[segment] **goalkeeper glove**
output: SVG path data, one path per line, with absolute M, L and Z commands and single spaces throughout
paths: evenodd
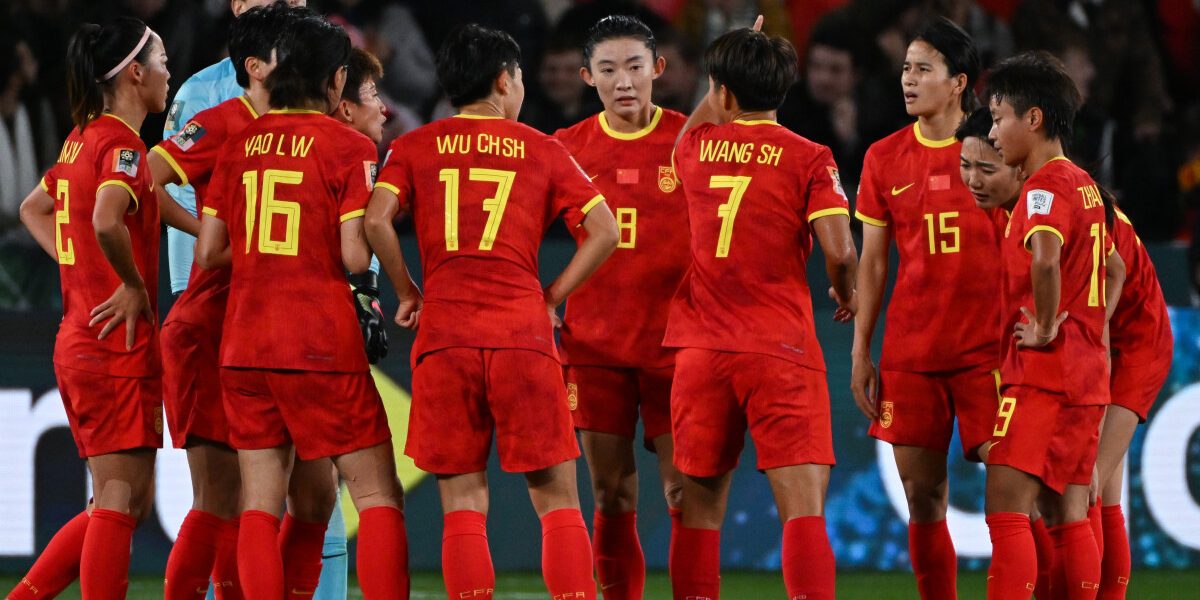
M 369 363 L 374 364 L 387 355 L 388 351 L 388 339 L 379 302 L 378 275 L 372 272 L 368 271 L 359 275 L 350 275 L 349 279 L 353 292 L 357 317 L 363 337 L 365 349 Z

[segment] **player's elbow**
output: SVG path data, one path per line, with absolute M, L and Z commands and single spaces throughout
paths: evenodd
M 349 273 L 356 274 L 360 274 L 368 270 L 371 260 L 371 255 L 369 250 L 364 244 L 361 248 L 357 247 L 353 248 L 343 248 L 343 265 Z
M 848 244 L 832 250 L 826 255 L 826 261 L 827 269 L 831 275 L 837 274 L 839 275 L 854 274 L 858 266 L 858 258 L 854 248 L 853 244 Z
M 96 211 L 92 220 L 92 225 L 98 242 L 103 246 L 106 244 L 117 241 L 120 237 L 121 230 L 124 226 L 123 221 L 114 218 L 106 211 Z
M 369 209 L 364 216 L 364 229 L 367 240 L 371 248 L 378 248 L 385 239 L 390 235 L 395 235 L 391 219 L 384 215 Z
M 615 219 L 610 211 L 606 207 L 602 210 L 593 210 L 588 216 L 584 223 L 584 227 L 587 232 L 587 238 L 585 242 L 593 245 L 607 257 L 616 249 L 620 239 L 620 233 Z
M 217 257 L 219 253 L 213 250 L 210 243 L 203 243 L 206 241 L 202 238 L 195 244 L 194 257 L 197 265 L 203 269 L 213 269 L 216 265 Z

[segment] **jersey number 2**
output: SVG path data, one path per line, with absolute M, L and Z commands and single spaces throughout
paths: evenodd
M 483 200 L 481 208 L 489 213 L 478 249 L 484 251 L 491 251 L 517 174 L 512 171 L 478 168 L 471 168 L 468 172 L 468 179 L 472 181 L 491 182 L 497 185 L 496 192 L 492 197 Z M 459 211 L 460 169 L 447 168 L 439 171 L 439 179 L 445 186 L 445 238 L 447 251 L 459 251 L 458 219 Z
M 62 202 L 62 209 L 55 211 L 55 237 L 58 261 L 60 265 L 75 265 L 75 258 L 72 240 L 63 234 L 62 227 L 70 222 L 69 205 L 69 184 L 67 180 L 61 179 L 56 182 L 56 198 Z

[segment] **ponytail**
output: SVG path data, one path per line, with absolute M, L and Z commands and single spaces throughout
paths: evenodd
M 87 23 L 81 26 L 70 40 L 67 52 L 67 88 L 73 122 L 81 131 L 104 110 L 104 94 L 112 92 L 120 73 L 109 74 L 124 67 L 130 59 L 145 63 L 151 47 L 145 40 L 149 31 L 147 26 L 139 20 L 125 17 L 117 19 L 105 26 Z

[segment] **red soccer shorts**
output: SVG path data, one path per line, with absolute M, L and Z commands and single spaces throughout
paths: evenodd
M 998 373 L 980 366 L 950 372 L 924 373 L 881 370 L 878 396 L 880 417 L 868 428 L 870 436 L 894 445 L 922 447 L 941 452 L 948 452 L 956 416 L 964 457 L 979 461 L 976 449 L 992 438 L 999 396 Z
M 564 369 L 568 395 L 568 403 L 577 429 L 611 434 L 631 438 L 635 436 L 639 413 L 643 422 L 645 447 L 653 452 L 652 440 L 662 435 L 671 433 L 670 394 L 674 366 L 653 369 L 589 366 L 568 366 Z
M 137 448 L 161 448 L 163 425 L 161 382 L 159 377 L 134 378 L 93 373 L 54 364 L 60 393 L 80 456 L 86 458 Z
M 1171 360 L 1168 356 L 1166 360 L 1139 366 L 1123 366 L 1117 361 L 1113 362 L 1110 379 L 1111 401 L 1113 405 L 1128 409 L 1136 414 L 1142 423 L 1146 422 L 1148 414 L 1164 384 L 1170 371 Z
M 185 448 L 203 440 L 229 445 L 229 429 L 224 406 L 220 381 L 219 352 L 220 339 L 214 330 L 189 323 L 169 320 L 162 327 L 160 337 L 163 371 L 162 385 L 168 425 L 174 447 Z
M 428 353 L 419 358 L 413 372 L 413 398 L 405 453 L 424 471 L 443 475 L 479 472 L 486 470 L 494 429 L 501 467 L 507 472 L 527 472 L 540 470 L 578 457 L 580 453 L 573 429 L 560 364 L 548 355 L 531 350 L 452 347 Z
M 390 439 L 386 413 L 370 372 L 347 373 L 238 368 L 223 367 L 220 374 L 226 412 L 229 419 L 230 445 L 237 450 L 268 449 L 292 443 L 299 458 L 303 460 L 340 456 L 358 450 L 375 446 Z
M 685 347 L 677 352 L 671 402 L 675 464 L 683 473 L 696 477 L 709 477 L 721 475 L 736 468 L 747 428 L 757 451 L 757 469 L 763 470 L 803 464 L 834 464 L 829 401 L 825 372 L 809 369 L 783 359 L 755 353 L 724 352 Z
M 1068 405 L 1064 395 L 1024 386 L 1011 386 L 1004 389 L 994 428 L 993 444 L 988 455 L 988 465 L 1006 465 L 1039 478 L 1045 486 L 1061 494 L 1068 485 L 1090 485 L 1098 448 L 1100 425 L 1106 409 L 1105 405 Z

